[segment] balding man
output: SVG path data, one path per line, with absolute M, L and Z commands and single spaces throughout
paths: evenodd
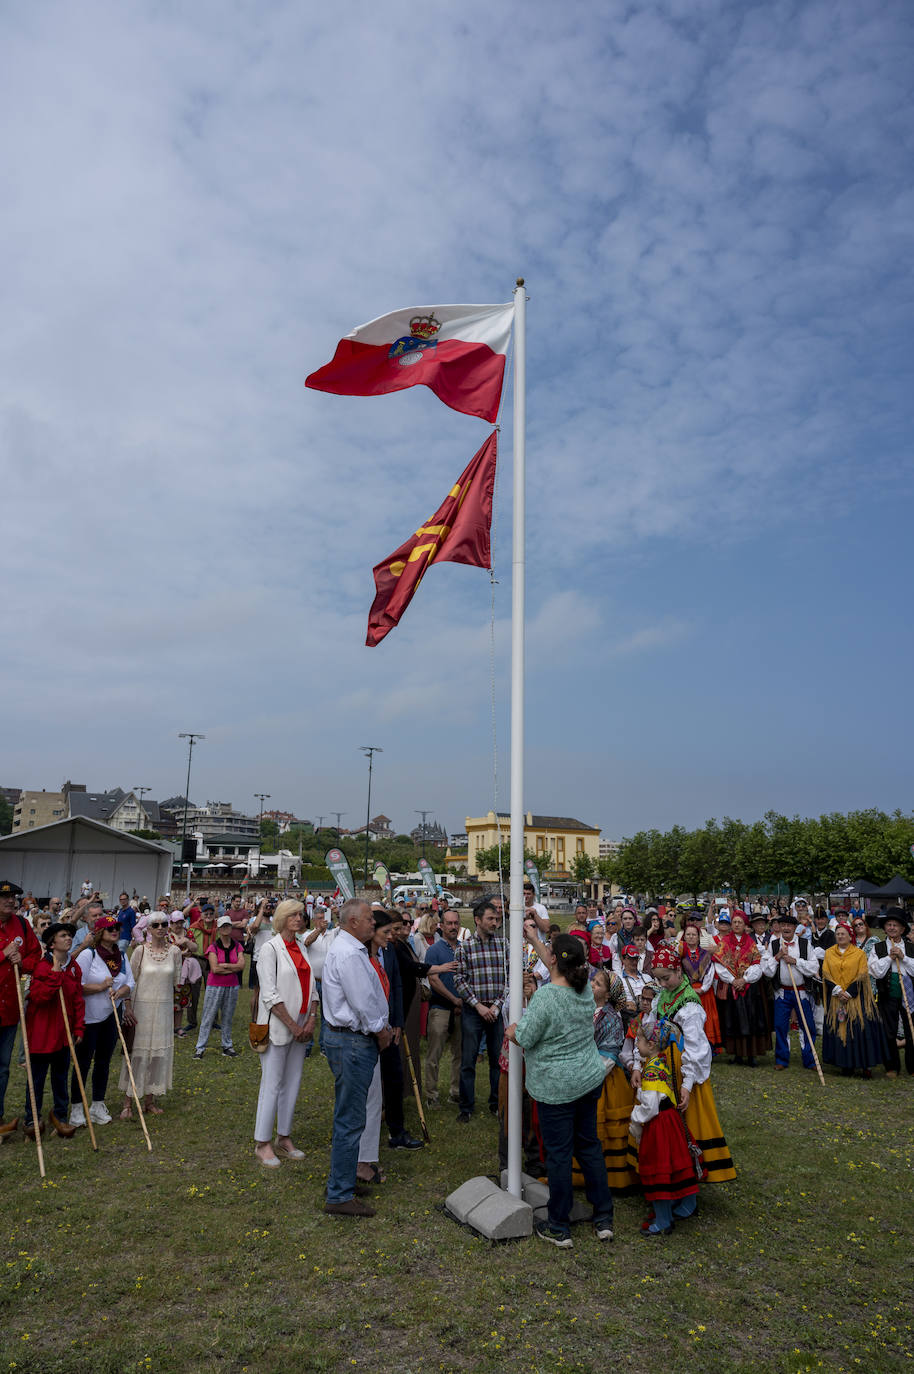
M 376 1213 L 356 1196 L 359 1143 L 366 1121 L 367 1099 L 379 1053 L 392 1041 L 387 997 L 368 955 L 367 943 L 375 930 L 370 905 L 355 898 L 344 903 L 339 914 L 339 933 L 327 953 L 323 970 L 324 1052 L 335 1079 L 335 1094 L 330 1171 L 327 1187 L 325 1211 L 333 1215 L 372 1217 Z

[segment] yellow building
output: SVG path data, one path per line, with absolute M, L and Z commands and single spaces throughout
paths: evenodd
M 552 866 L 544 875 L 546 880 L 567 880 L 571 875 L 571 865 L 576 855 L 585 854 L 595 862 L 599 857 L 600 828 L 587 825 L 573 818 L 525 813 L 524 847 L 535 854 L 552 853 Z M 498 844 L 499 821 L 503 844 L 510 838 L 510 816 L 489 811 L 485 817 L 466 817 L 466 828 L 468 843 L 468 874 L 485 879 L 498 877 L 495 873 L 481 871 L 477 866 L 476 853 Z
M 18 801 L 14 806 L 13 829 L 37 828 L 60 820 L 67 817 L 66 801 L 63 792 L 49 792 L 43 791 L 22 791 Z

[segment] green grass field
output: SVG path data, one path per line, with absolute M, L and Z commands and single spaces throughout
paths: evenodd
M 84 1129 L 70 1142 L 46 1140 L 47 1181 L 38 1178 L 35 1148 L 21 1139 L 0 1149 L 4 1255 L 0 1293 L 0 1371 L 219 1371 L 258 1374 L 304 1371 L 526 1371 L 697 1368 L 714 1371 L 907 1370 L 913 1365 L 911 1190 L 914 1155 L 914 1081 L 844 1080 L 828 1075 L 826 1088 L 795 1062 L 787 1074 L 719 1065 L 712 1074 L 719 1110 L 740 1175 L 735 1184 L 702 1191 L 700 1218 L 668 1239 L 646 1242 L 637 1233 L 644 1208 L 636 1198 L 617 1202 L 615 1243 L 600 1246 L 586 1225 L 575 1229 L 575 1250 L 562 1253 L 536 1240 L 493 1246 L 443 1216 L 441 1200 L 467 1177 L 496 1170 L 495 1124 L 487 1114 L 460 1128 L 450 1107 L 430 1112 L 431 1146 L 420 1152 L 391 1152 L 381 1147 L 389 1182 L 376 1190 L 378 1217 L 367 1222 L 329 1218 L 321 1212 L 332 1115 L 332 1079 L 322 1058 L 306 1062 L 295 1136 L 308 1158 L 269 1174 L 252 1159 L 252 1130 L 260 1063 L 249 1051 L 230 1061 L 214 1050 L 195 1064 L 190 1039 L 176 1041 L 175 1087 L 163 1115 L 150 1121 L 155 1153 L 148 1154 L 137 1122 L 98 1127 L 100 1151 L 93 1155 Z M 25 1091 L 23 1070 L 13 1069 L 7 1106 L 18 1110 Z M 243 993 L 235 1027 L 236 1048 L 245 1045 L 248 995 Z

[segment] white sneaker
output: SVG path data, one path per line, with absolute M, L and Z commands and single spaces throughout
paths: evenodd
M 89 1112 L 89 1116 L 92 1122 L 96 1124 L 107 1124 L 111 1122 L 112 1117 L 103 1100 L 98 1102 L 93 1101 L 90 1106 Z
M 70 1109 L 69 1124 L 75 1127 L 86 1127 L 86 1119 L 84 1109 L 81 1104 L 73 1104 Z

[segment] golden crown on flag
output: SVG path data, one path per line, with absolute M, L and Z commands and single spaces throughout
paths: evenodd
M 434 338 L 441 326 L 440 322 L 436 320 L 433 312 L 427 315 L 418 315 L 411 318 L 409 322 L 411 335 L 424 340 L 428 340 Z

